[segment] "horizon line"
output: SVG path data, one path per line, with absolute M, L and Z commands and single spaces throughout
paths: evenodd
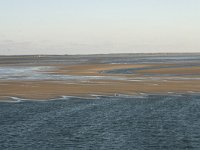
M 140 52 L 136 52 L 134 53 L 99 53 L 89 54 L 91 53 L 87 54 L 18 54 L 20 55 L 16 54 L 1 54 L 0 56 L 69 56 L 84 55 L 82 56 L 87 55 L 118 55 L 122 54 L 120 55 L 129 54 L 200 54 L 200 52 L 146 52 L 138 53 Z

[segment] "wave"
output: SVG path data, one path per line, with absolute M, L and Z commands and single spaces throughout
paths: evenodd
M 56 97 L 57 98 L 41 99 L 36 99 L 15 97 L 11 96 L 4 100 L 1 100 L 1 102 L 19 103 L 20 102 L 30 101 L 43 102 L 48 101 L 65 100 L 75 99 L 92 100 L 97 100 L 109 98 L 115 98 L 113 99 L 120 98 L 126 98 L 141 99 L 148 98 L 150 96 L 157 96 L 155 95 L 162 96 L 178 96 L 178 97 L 186 95 L 184 94 L 191 95 L 200 95 L 200 93 L 199 92 L 191 91 L 186 92 L 182 93 L 170 92 L 170 91 L 166 93 L 147 93 L 135 93 L 131 95 L 126 94 L 116 93 L 112 95 L 106 95 L 92 94 L 85 96 L 69 96 L 65 95 Z

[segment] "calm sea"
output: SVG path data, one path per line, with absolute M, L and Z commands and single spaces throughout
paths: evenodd
M 5 102 L 0 103 L 0 149 L 23 150 L 58 149 L 62 150 L 79 149 L 98 149 L 141 150 L 163 150 L 167 149 L 172 150 L 177 150 L 200 149 L 200 95 L 196 94 L 184 94 L 180 95 L 148 95 L 131 97 L 125 96 L 108 97 L 100 96 L 94 99 L 71 97 L 67 97 L 57 100 L 36 102 L 36 101 Z

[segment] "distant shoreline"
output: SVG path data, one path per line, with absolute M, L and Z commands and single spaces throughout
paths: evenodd
M 155 53 L 103 53 L 87 54 L 41 54 L 43 53 L 39 54 L 25 54 L 23 55 L 19 54 L 21 55 L 15 54 L 17 55 L 13 54 L 1 54 L 0 57 L 13 56 L 107 56 L 105 55 L 109 56 L 122 55 L 120 56 L 127 55 L 191 55 L 196 54 L 200 55 L 200 52 L 174 52 L 175 53 L 171 52 L 163 52 L 157 53 L 157 52 Z

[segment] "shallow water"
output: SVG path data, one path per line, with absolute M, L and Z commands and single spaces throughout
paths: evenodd
M 70 80 L 84 81 L 95 80 L 100 80 L 104 79 L 111 80 L 126 80 L 126 78 L 115 77 L 111 76 L 89 76 L 67 75 L 63 75 L 48 73 L 48 71 L 51 71 L 56 68 L 48 66 L 39 66 L 41 67 L 33 66 L 18 66 L 12 67 L 8 66 L 4 67 L 6 66 L 2 67 L 0 67 L 0 81 L 17 81 L 15 80 L 22 81 L 35 81 L 56 80 L 58 81 L 65 80 L 69 81 Z
M 37 101 L 23 101 L 14 103 L 4 102 L 0 103 L 0 149 L 26 150 L 29 149 L 91 149 L 135 149 L 139 150 L 174 149 L 180 150 L 191 149 L 200 149 L 200 95 L 188 95 L 151 95 L 137 96 L 133 97 L 129 96 L 110 97 L 102 96 L 93 99 L 70 97 L 64 97 L 58 100 L 35 102 Z

